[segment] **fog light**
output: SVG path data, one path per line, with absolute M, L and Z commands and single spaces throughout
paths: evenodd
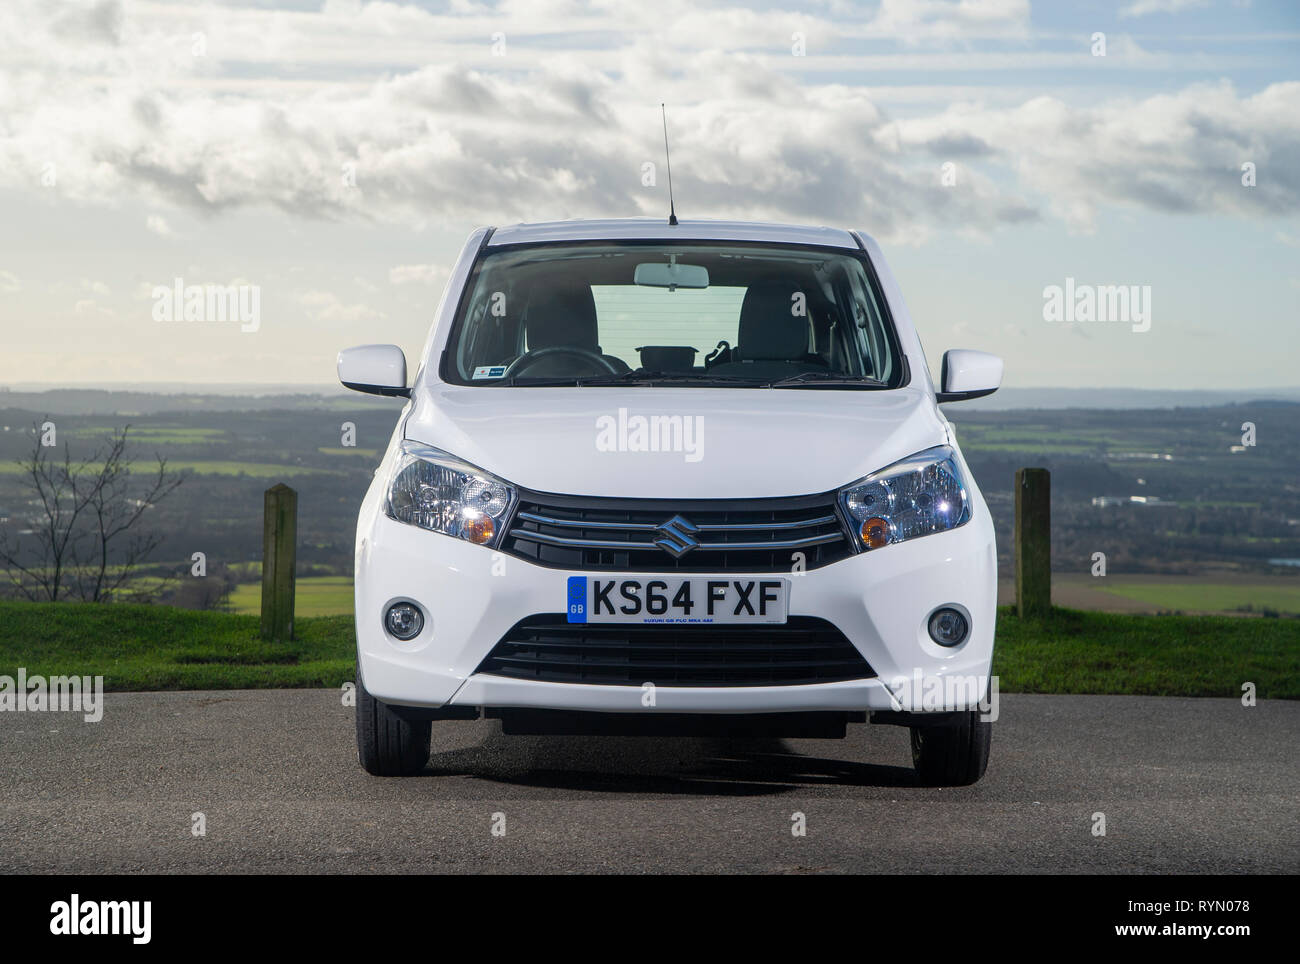
M 969 625 L 965 616 L 957 610 L 950 608 L 940 608 L 930 615 L 928 627 L 929 634 L 935 642 L 942 646 L 949 647 L 958 645 L 966 640 L 969 630 Z
M 404 641 L 408 641 L 416 637 L 422 631 L 424 624 L 424 618 L 420 608 L 411 603 L 404 602 L 395 604 L 388 609 L 385 618 L 385 625 L 388 632 L 397 639 Z

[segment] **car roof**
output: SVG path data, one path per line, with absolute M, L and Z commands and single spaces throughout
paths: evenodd
M 682 220 L 676 225 L 669 225 L 666 218 L 626 218 L 558 221 L 518 224 L 496 228 L 488 242 L 489 246 L 566 241 L 643 239 L 649 240 L 755 241 L 838 247 L 857 250 L 858 244 L 851 232 L 839 228 L 709 219 Z

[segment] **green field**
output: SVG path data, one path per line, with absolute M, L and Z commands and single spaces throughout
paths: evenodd
M 354 608 L 353 581 L 351 577 L 337 576 L 300 577 L 296 580 L 295 611 L 298 616 L 307 617 L 338 615 L 352 615 Z M 261 583 L 250 583 L 237 586 L 230 598 L 230 604 L 235 613 L 259 615 L 261 611 Z
M 970 447 L 973 451 L 1003 453 L 1001 454 L 1021 453 L 1031 458 L 1040 458 L 1046 455 L 1086 455 L 1095 451 L 1095 446 L 1064 442 L 1048 441 L 1031 443 L 1027 442 L 1020 443 L 1014 442 L 987 443 L 980 441 L 966 442 L 964 435 L 961 440 L 963 445 Z
M 1154 608 L 1165 610 L 1230 612 L 1271 610 L 1281 613 L 1300 614 L 1300 584 L 1293 588 L 1244 584 L 1128 583 L 1108 580 L 1096 586 L 1099 590 L 1148 604 Z M 1297 637 L 1300 638 L 1300 625 L 1296 626 Z
M 178 444 L 204 444 L 229 436 L 229 432 L 223 429 L 163 423 L 156 423 L 145 426 L 131 426 L 128 437 L 131 441 L 142 444 L 151 443 Z M 93 425 L 91 426 L 80 426 L 71 434 L 73 438 L 105 438 L 117 430 L 117 426 Z
M 311 466 L 287 464 L 239 462 L 235 461 L 178 460 L 168 463 L 168 469 L 175 471 L 189 470 L 202 475 L 246 475 L 250 477 L 268 479 L 299 476 L 322 475 L 331 474 L 331 470 Z
M 296 623 L 297 640 L 285 643 L 261 641 L 256 616 L 182 610 L 164 606 L 25 603 L 0 602 L 0 675 L 15 676 L 20 666 L 30 675 L 103 675 L 106 689 L 117 691 L 294 687 L 334 687 L 354 678 L 354 629 L 348 616 L 300 617 Z M 1042 620 L 1020 620 L 1005 609 L 999 611 L 994 667 L 1002 692 L 1131 694 L 1239 698 L 1243 682 L 1256 684 L 1258 698 L 1300 699 L 1300 623 L 1294 620 L 1227 617 L 1153 616 L 1057 610 Z
M 363 456 L 372 461 L 378 457 L 378 450 L 373 448 L 318 447 L 317 451 L 322 454 L 334 456 Z

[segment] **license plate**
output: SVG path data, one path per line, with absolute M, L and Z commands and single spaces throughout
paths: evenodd
M 712 624 L 778 624 L 787 622 L 789 580 L 777 578 L 732 578 L 698 577 L 655 579 L 584 576 L 573 576 L 568 578 L 567 619 L 571 623 Z

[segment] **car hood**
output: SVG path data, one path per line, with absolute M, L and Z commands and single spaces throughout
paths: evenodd
M 417 393 L 405 423 L 404 437 L 443 449 L 512 483 L 539 492 L 630 498 L 750 498 L 811 494 L 834 490 L 912 453 L 946 441 L 945 423 L 931 397 L 918 388 L 877 391 L 805 389 L 721 389 L 658 387 L 463 387 L 440 385 Z

